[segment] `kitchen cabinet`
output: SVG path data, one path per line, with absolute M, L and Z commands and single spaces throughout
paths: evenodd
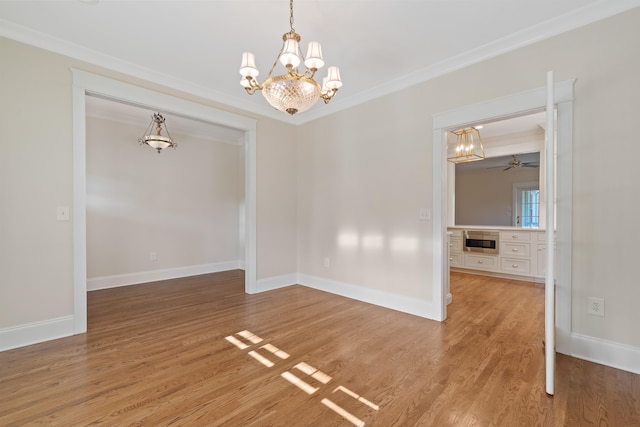
M 509 227 L 452 227 L 448 230 L 452 232 L 449 242 L 449 256 L 450 268 L 455 271 L 520 279 L 524 280 L 543 281 L 546 248 L 544 230 L 534 229 L 524 229 Z M 499 250 L 497 254 L 467 251 L 464 247 L 464 230 L 490 230 L 499 232 Z

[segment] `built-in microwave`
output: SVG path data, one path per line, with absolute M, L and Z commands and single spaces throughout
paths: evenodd
M 479 252 L 491 254 L 499 254 L 499 231 L 479 230 L 463 230 L 463 246 L 465 251 L 474 252 Z

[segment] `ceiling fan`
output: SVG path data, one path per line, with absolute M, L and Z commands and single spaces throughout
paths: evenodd
M 502 166 L 496 166 L 488 168 L 489 169 L 500 168 L 504 167 L 503 172 L 513 168 L 530 167 L 535 168 L 539 168 L 539 162 L 524 162 L 517 158 L 517 154 L 513 154 L 511 158 L 506 165 L 506 167 Z

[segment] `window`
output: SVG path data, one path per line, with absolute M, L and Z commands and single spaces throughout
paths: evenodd
M 534 190 L 524 190 L 521 194 L 521 219 L 523 227 L 539 227 L 539 189 Z
M 522 183 L 514 185 L 515 199 L 514 197 L 516 215 L 514 219 L 515 224 L 514 225 L 518 227 L 531 227 L 535 228 L 539 227 L 540 201 L 540 192 L 537 183 Z

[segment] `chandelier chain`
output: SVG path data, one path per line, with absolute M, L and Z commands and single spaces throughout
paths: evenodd
M 293 0 L 290 0 L 290 26 L 291 32 L 295 32 L 293 25 L 294 21 L 293 10 Z

